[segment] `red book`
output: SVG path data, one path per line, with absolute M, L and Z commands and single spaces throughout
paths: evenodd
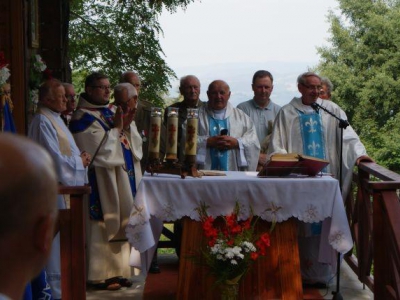
M 272 155 L 269 161 L 264 165 L 262 169 L 258 174 L 259 177 L 268 176 L 287 176 L 293 174 L 297 174 L 311 176 L 315 176 L 325 167 L 330 163 L 326 160 L 304 155 L 295 153 L 289 153 L 287 154 L 276 154 Z

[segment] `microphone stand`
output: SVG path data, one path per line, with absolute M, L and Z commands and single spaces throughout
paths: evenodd
M 343 154 L 343 130 L 347 128 L 349 126 L 349 122 L 340 118 L 324 107 L 315 102 L 311 104 L 311 106 L 317 113 L 319 113 L 319 109 L 321 109 L 329 114 L 333 117 L 339 121 L 338 125 L 340 129 L 340 154 L 339 177 L 339 181 L 341 193 L 342 191 L 342 176 Z M 332 292 L 333 296 L 333 300 L 343 300 L 343 298 L 340 292 L 340 273 L 341 261 L 340 252 L 338 252 L 337 257 L 337 280 L 336 291 Z

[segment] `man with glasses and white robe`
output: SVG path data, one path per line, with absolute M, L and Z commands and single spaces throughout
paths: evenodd
M 338 105 L 331 101 L 321 99 L 319 95 L 321 88 L 321 77 L 312 72 L 307 72 L 300 75 L 297 80 L 298 89 L 301 94 L 300 98 L 296 97 L 292 99 L 290 103 L 283 106 L 276 117 L 268 150 L 268 157 L 276 153 L 297 153 L 328 160 L 329 164 L 325 172 L 330 173 L 339 180 L 340 162 L 341 134 L 337 119 L 321 109 L 317 111 L 311 105 L 317 103 L 343 120 L 347 120 L 346 114 Z M 336 263 L 336 257 L 334 253 L 324 253 L 320 259 L 319 254 L 321 235 L 321 223 L 299 223 L 299 251 L 303 284 L 325 287 L 334 275 Z M 348 126 L 343 132 L 342 195 L 345 200 L 351 184 L 353 167 L 361 161 L 373 161 L 367 155 L 365 147 L 352 127 Z M 323 244 L 329 249 L 333 249 L 328 245 Z

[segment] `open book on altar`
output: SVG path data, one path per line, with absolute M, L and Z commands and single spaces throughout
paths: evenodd
M 299 174 L 303 175 L 314 176 L 323 170 L 329 163 L 327 160 L 317 158 L 300 154 L 294 153 L 290 153 L 286 154 L 276 154 L 272 155 L 269 161 L 264 165 L 262 169 L 258 174 L 259 177 L 266 176 L 287 176 L 291 174 Z

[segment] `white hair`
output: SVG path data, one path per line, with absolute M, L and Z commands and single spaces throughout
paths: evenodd
M 132 84 L 128 83 L 118 83 L 114 88 L 114 93 L 117 92 L 122 92 L 123 90 L 127 90 L 129 99 L 135 97 L 133 96 L 137 96 L 137 91 L 135 87 Z

